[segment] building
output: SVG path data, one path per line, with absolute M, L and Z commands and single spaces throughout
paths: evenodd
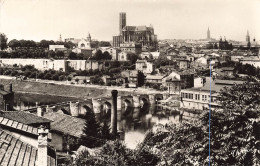
M 179 69 L 188 69 L 189 67 L 189 61 L 185 59 L 180 59 L 179 62 Z
M 244 57 L 240 59 L 239 58 L 239 62 L 243 64 L 243 65 L 248 64 L 253 66 L 257 68 L 260 67 L 260 57 L 258 56 L 251 56 L 249 57 Z
M 137 60 L 136 63 L 136 70 L 139 70 L 146 74 L 150 74 L 155 71 L 155 66 L 152 62 L 144 60 Z
M 74 69 L 75 70 L 86 70 L 86 60 L 67 60 L 68 67 L 70 67 Z
M 194 87 L 194 76 L 193 72 L 186 70 L 184 71 L 173 71 L 164 79 L 169 80 L 174 80 L 175 83 L 177 79 L 178 80 L 180 81 L 180 89 L 185 89 Z
M 45 59 L 35 59 L 11 58 L 9 59 L 5 58 L 1 58 L 0 61 L 0 66 L 12 66 L 15 64 L 19 66 L 23 66 L 30 65 L 34 66 L 35 68 L 42 71 L 51 69 L 54 70 L 59 71 L 61 70 L 66 72 L 67 68 L 67 60 L 63 60 Z
M 85 125 L 85 120 L 80 118 L 77 118 L 72 116 L 57 112 L 47 112 L 49 113 L 44 113 L 43 117 L 52 120 L 51 124 L 49 125 L 51 126 L 50 131 L 52 138 L 51 142 L 49 144 L 55 148 L 58 151 L 76 150 L 78 148 L 76 147 L 76 149 L 70 149 L 73 148 L 68 146 L 75 144 L 75 147 L 76 145 L 76 143 L 80 138 L 83 133 L 83 129 Z
M 211 102 L 211 108 L 214 109 L 219 108 L 220 106 L 218 99 L 220 90 L 224 88 L 225 87 L 230 87 L 234 85 L 235 84 L 242 84 L 245 82 L 244 81 L 224 80 L 216 80 L 211 82 L 211 86 L 208 80 L 205 85 L 205 86 L 197 88 L 183 89 L 181 91 L 181 108 L 192 109 L 200 110 L 209 109 L 209 105 Z M 211 96 L 210 94 L 211 91 Z
M 0 109 L 6 111 L 11 111 L 13 110 L 14 100 L 14 93 L 12 89 L 12 83 L 11 85 L 10 83 L 9 88 L 8 90 L 5 90 L 3 85 L 0 85 Z
M 89 33 L 88 36 L 85 40 L 85 38 L 83 38 L 78 42 L 78 48 L 83 49 L 91 49 L 91 37 Z
M 158 36 L 154 34 L 154 29 L 151 24 L 149 27 L 145 26 L 127 26 L 126 23 L 126 13 L 122 12 L 120 13 L 119 14 L 119 35 L 113 37 L 113 46 L 116 47 L 120 46 L 121 43 L 137 43 L 141 44 L 141 47 L 143 51 L 148 50 L 157 50 L 158 44 L 157 37 Z
M 145 79 L 145 83 L 155 83 L 162 84 L 164 80 L 162 79 L 166 77 L 165 75 L 146 75 Z
M 138 55 L 142 52 L 142 48 L 141 44 L 132 42 L 130 43 L 124 43 L 120 44 L 121 51 L 125 51 L 134 53 L 134 54 Z
M 78 45 L 78 43 L 79 43 L 81 39 L 71 38 L 67 38 L 66 37 L 65 42 L 72 42 L 74 44 Z
M 57 166 L 57 161 L 56 150 L 50 147 L 49 143 L 51 139 L 51 135 L 49 132 L 50 120 L 22 111 L 4 111 L 0 113 L 0 149 L 1 153 L 0 158 L 0 165 L 3 166 L 15 165 L 44 166 Z
M 55 51 L 57 50 L 55 49 L 67 49 L 63 46 L 65 45 L 49 45 L 49 50 L 52 51 L 50 50 Z

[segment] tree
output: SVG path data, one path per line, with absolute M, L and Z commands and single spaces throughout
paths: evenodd
M 73 60 L 77 59 L 77 54 L 73 52 L 70 52 L 68 58 Z
M 112 56 L 108 53 L 110 52 L 105 51 L 103 54 L 103 59 L 106 60 L 111 60 L 112 58 Z
M 14 39 L 12 40 L 8 43 L 8 46 L 12 48 L 13 49 L 14 49 L 21 46 L 20 42 L 18 40 Z
M 211 119 L 210 123 L 211 131 L 211 142 L 210 140 L 211 154 L 210 163 L 217 165 L 260 165 L 260 131 L 259 133 L 260 122 L 256 119 L 260 119 L 260 84 L 258 81 L 254 80 L 241 85 L 236 85 L 229 89 L 223 90 L 220 94 L 220 100 L 223 109 L 211 111 Z M 156 146 L 161 157 L 167 164 L 164 165 L 208 165 L 209 145 L 209 111 L 204 111 L 199 118 L 189 122 L 184 122 L 178 125 L 177 124 L 173 124 L 165 126 L 150 135 L 148 139 L 145 139 L 147 144 L 152 147 Z
M 100 41 L 99 43 L 99 47 L 110 47 L 111 46 L 110 42 L 104 41 Z
M 138 87 L 142 87 L 144 85 L 145 75 L 142 73 L 144 72 L 138 71 L 137 80 L 137 85 Z
M 7 48 L 7 41 L 8 39 L 4 33 L 0 33 L 0 49 L 3 50 Z
M 75 80 L 78 85 L 79 79 L 80 78 L 76 78 Z
M 103 143 L 103 141 L 99 139 L 98 140 L 99 134 L 99 132 L 100 126 L 97 121 L 94 112 L 92 110 L 86 109 L 86 112 L 84 117 L 85 121 L 85 124 L 83 130 L 83 134 L 81 138 L 81 144 L 91 148 L 95 147 L 99 145 L 101 144 L 99 143 Z
M 62 51 L 57 51 L 56 56 L 61 59 L 64 58 L 64 52 Z

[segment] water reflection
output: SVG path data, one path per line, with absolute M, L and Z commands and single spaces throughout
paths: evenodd
M 37 106 L 45 105 L 49 105 L 53 104 L 58 103 L 69 101 L 77 101 L 78 99 L 70 97 L 65 97 L 48 95 L 40 94 L 16 93 L 15 92 L 14 99 L 14 109 L 17 110 L 23 110 L 33 108 Z

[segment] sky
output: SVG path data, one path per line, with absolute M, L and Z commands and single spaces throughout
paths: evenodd
M 60 33 L 63 39 L 71 37 L 78 38 L 84 38 L 90 33 L 93 39 L 110 41 L 114 35 L 118 35 L 119 31 L 119 12 L 126 12 L 127 25 L 153 25 L 155 32 L 158 36 L 158 39 L 202 39 L 206 38 L 206 33 L 209 26 L 213 38 L 219 39 L 220 36 L 239 41 L 245 41 L 245 37 L 248 29 L 252 40 L 255 37 L 258 42 L 260 39 L 260 0 L 0 0 L 2 2 L 0 10 L 0 32 L 5 33 L 9 40 L 14 39 L 22 39 L 39 41 L 43 39 L 50 40 L 58 40 Z

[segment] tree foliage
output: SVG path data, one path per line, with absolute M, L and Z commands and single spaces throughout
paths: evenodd
M 260 83 L 256 81 L 255 82 L 250 82 L 240 85 L 236 85 L 229 89 L 223 90 L 220 95 L 220 102 L 223 106 L 223 109 L 217 110 L 211 112 L 211 139 L 210 143 L 211 149 L 211 156 L 210 161 L 212 165 L 260 165 L 260 135 L 259 128 L 260 124 L 258 120 L 260 115 L 259 104 Z M 209 137 L 208 133 L 209 129 L 209 112 L 207 111 L 202 113 L 198 119 L 192 121 L 184 122 L 180 124 L 173 124 L 164 126 L 152 135 L 145 141 L 151 146 L 156 148 L 162 159 L 161 164 L 166 165 L 208 165 L 209 145 Z
M 0 33 L 0 49 L 3 50 L 7 48 L 7 41 L 8 39 L 4 33 Z

